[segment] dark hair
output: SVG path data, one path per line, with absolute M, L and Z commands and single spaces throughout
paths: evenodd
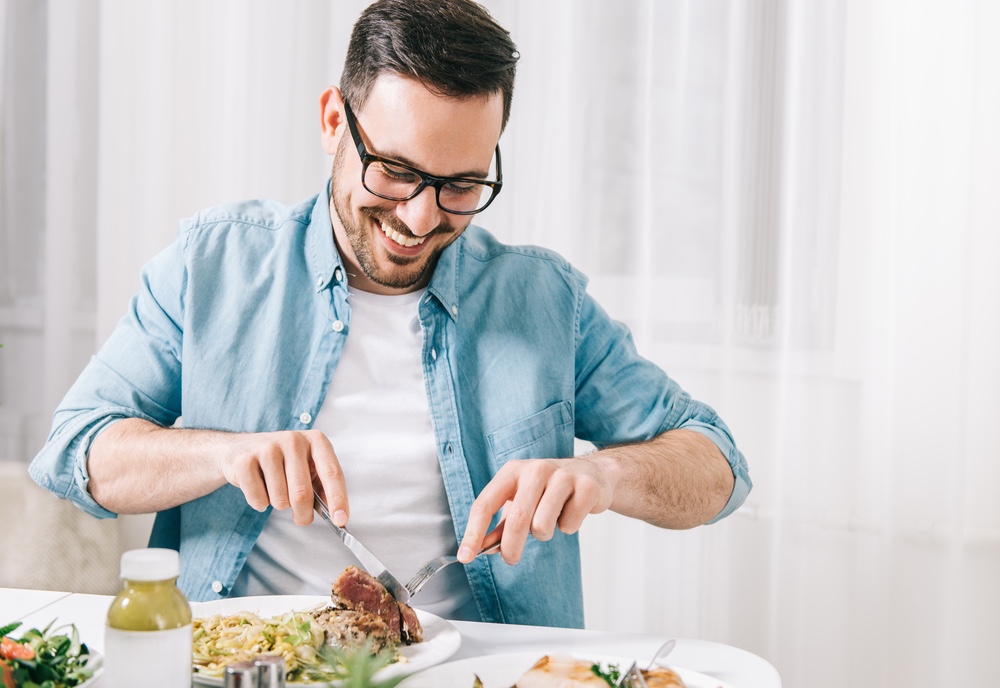
M 432 91 L 454 97 L 488 96 L 500 90 L 503 98 L 503 127 L 507 122 L 510 113 L 518 54 L 508 31 L 496 22 L 485 8 L 471 0 L 379 0 L 366 8 L 355 24 L 349 44 L 340 86 L 344 97 L 355 111 L 362 109 L 378 76 L 386 72 L 416 78 Z

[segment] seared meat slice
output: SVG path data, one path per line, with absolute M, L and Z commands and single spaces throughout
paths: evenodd
M 342 606 L 347 609 L 369 612 L 378 615 L 385 621 L 394 641 L 408 643 L 422 642 L 422 629 L 414 610 L 406 604 L 397 602 L 377 579 L 353 565 L 345 569 L 333 584 L 331 598 L 335 606 Z
M 311 613 L 312 618 L 325 630 L 325 641 L 327 645 L 349 647 L 362 645 L 367 641 L 371 642 L 371 651 L 376 653 L 385 648 L 394 648 L 395 644 L 388 627 L 381 617 L 366 612 L 329 607 Z
M 354 566 L 346 568 L 332 585 L 332 598 L 335 604 L 341 602 L 349 609 L 368 612 L 383 618 L 394 641 L 398 643 L 401 639 L 400 629 L 401 627 L 399 609 L 395 600 L 375 578 Z
M 411 644 L 423 642 L 422 627 L 414 610 L 408 605 L 404 603 L 397 603 L 400 611 L 401 627 L 401 639 L 404 644 Z

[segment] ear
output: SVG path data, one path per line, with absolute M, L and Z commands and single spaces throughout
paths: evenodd
M 345 129 L 346 121 L 344 113 L 344 102 L 340 89 L 332 85 L 323 92 L 320 98 L 321 120 L 321 139 L 323 150 L 329 155 L 335 155 L 339 139 Z

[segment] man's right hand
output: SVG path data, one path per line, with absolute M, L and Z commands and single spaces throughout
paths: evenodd
M 260 512 L 271 506 L 277 510 L 292 509 L 294 523 L 307 526 L 313 519 L 314 490 L 323 495 L 336 525 L 345 525 L 348 519 L 346 487 L 342 470 L 328 437 L 318 430 L 308 430 L 233 435 L 234 440 L 220 462 L 219 469 L 226 481 L 242 490 L 249 505 Z
M 242 490 L 249 506 L 261 512 L 269 506 L 280 510 L 291 508 L 295 524 L 306 525 L 313 520 L 313 491 L 323 494 L 335 524 L 346 525 L 349 513 L 346 485 L 341 467 L 329 439 L 318 430 L 259 433 L 234 433 L 211 430 L 165 428 L 141 419 L 123 419 L 108 426 L 94 441 L 88 454 L 89 492 L 102 507 L 116 513 L 150 513 L 167 509 L 193 500 L 210 493 L 228 482 Z

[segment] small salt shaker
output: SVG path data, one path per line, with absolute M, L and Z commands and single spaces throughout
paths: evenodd
M 260 688 L 285 688 L 286 672 L 285 662 L 283 656 L 279 654 L 265 654 L 257 656 L 255 660 L 255 664 L 258 668 L 260 673 Z
M 224 688 L 261 688 L 260 679 L 260 668 L 253 662 L 247 662 L 237 662 L 227 665 L 225 669 L 224 680 Z

